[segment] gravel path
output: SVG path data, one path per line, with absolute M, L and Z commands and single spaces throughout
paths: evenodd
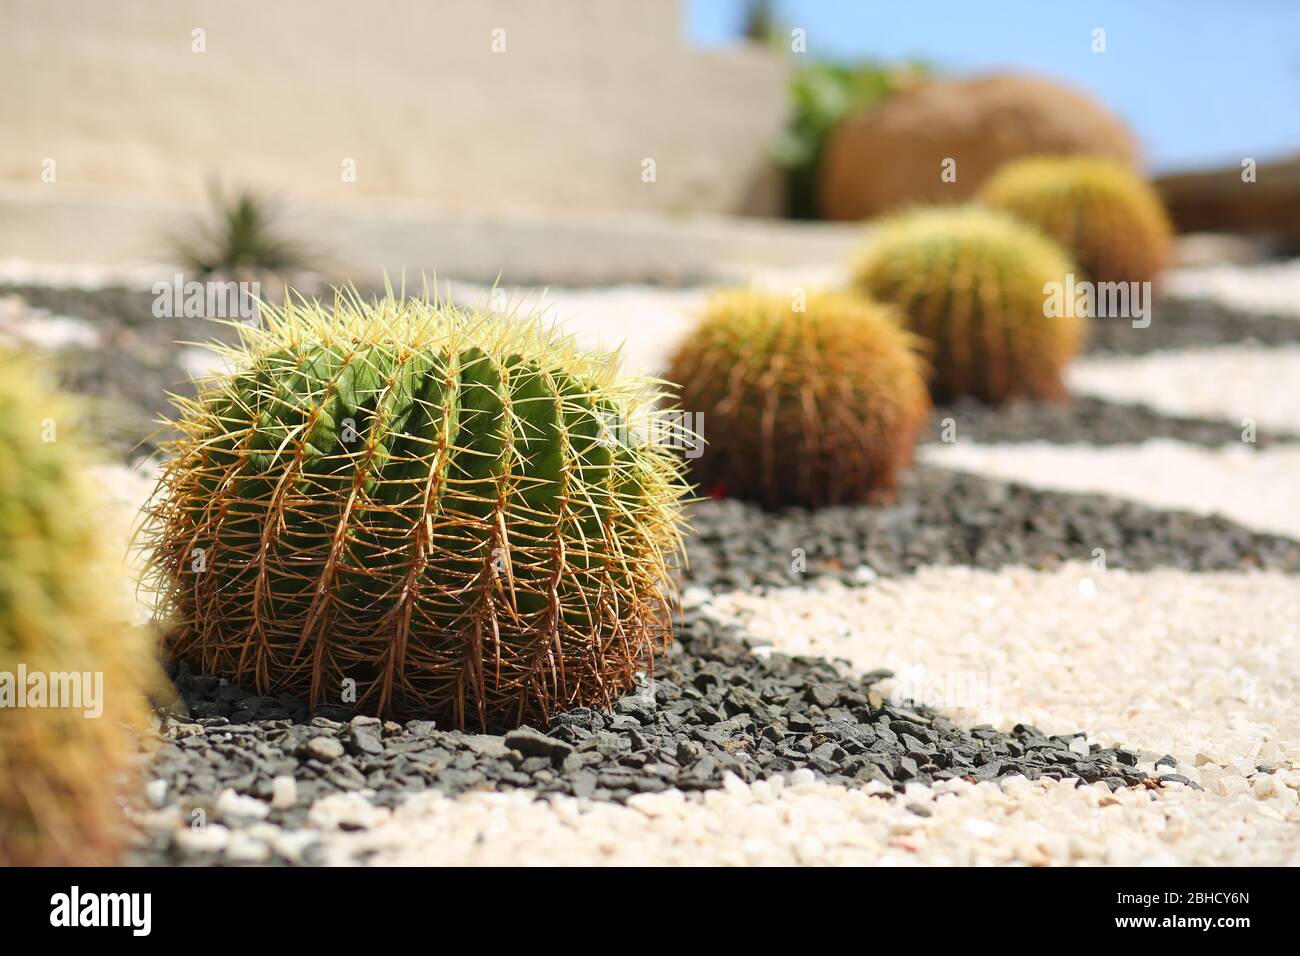
M 1178 400 L 1172 400 L 1164 412 L 1143 404 L 1129 404 L 1121 394 L 1105 398 L 1076 393 L 1066 404 L 1021 401 L 994 407 L 968 399 L 935 408 L 930 420 L 929 441 L 943 441 L 946 434 L 958 441 L 970 440 L 981 444 L 1039 442 L 1101 446 L 1140 443 L 1154 437 L 1174 439 L 1185 443 L 1214 448 L 1242 441 L 1243 429 L 1239 421 L 1224 421 L 1216 412 L 1212 398 L 1206 402 L 1206 418 L 1175 410 Z M 1300 442 L 1299 419 L 1273 427 L 1256 422 L 1255 442 L 1245 446 L 1251 449 L 1268 447 L 1277 442 Z M 1146 359 L 1116 359 L 1115 368 L 1126 362 L 1142 362 Z M 1117 394 L 1126 388 L 1120 376 L 1116 376 Z M 1090 384 L 1091 361 L 1088 372 L 1081 374 L 1081 380 Z M 1134 392 L 1133 401 L 1142 401 L 1148 396 Z M 1155 353 L 1161 357 L 1180 353 Z
M 170 786 L 150 785 L 157 809 L 142 812 L 138 862 L 481 863 L 1139 863 L 1292 863 L 1300 859 L 1300 727 L 1292 705 L 1300 658 L 1300 593 L 1293 578 L 1272 574 L 1188 575 L 1172 571 L 1138 574 L 1071 567 L 1048 574 L 929 569 L 907 580 L 850 589 L 837 584 L 768 594 L 688 595 L 688 629 L 653 692 L 625 698 L 603 730 L 575 740 L 596 725 L 583 713 L 546 736 L 525 732 L 494 739 L 370 721 L 224 725 L 221 717 L 176 723 L 157 765 Z M 963 734 L 957 728 L 985 717 L 1007 725 L 1019 709 L 1048 726 L 1087 725 L 1089 737 L 1048 738 L 1025 726 Z M 670 754 L 656 747 L 655 736 L 702 674 L 714 675 L 703 698 L 685 707 L 687 733 Z M 910 773 L 923 750 L 954 757 L 971 746 L 977 767 Z M 926 709 L 870 699 L 881 692 L 936 697 L 954 724 Z M 209 697 L 227 708 L 246 706 L 246 699 L 214 687 Z M 764 749 L 770 730 L 785 724 L 787 751 Z M 897 663 L 898 674 L 860 673 L 871 659 Z M 773 646 L 752 653 L 728 636 L 743 633 Z M 1100 750 L 1112 738 L 1138 740 L 1146 750 Z M 838 772 L 857 760 L 866 776 L 837 783 Z M 786 656 L 785 651 L 834 656 L 840 665 Z M 913 756 L 900 758 L 881 733 L 887 728 Z M 1116 788 L 1108 772 L 1147 783 Z M 208 825 L 193 828 L 196 809 Z
M 548 730 L 486 736 L 307 709 L 292 697 L 258 697 L 209 677 L 175 673 L 188 711 L 167 717 L 134 814 L 143 831 L 132 858 L 141 863 L 1063 863 L 1300 864 L 1300 635 L 1300 456 L 1294 387 L 1300 325 L 1281 290 L 1296 263 L 1270 270 L 1174 273 L 1147 329 L 1100 322 L 1076 371 L 1077 398 L 1065 407 L 1022 405 L 993 412 L 965 403 L 935 411 L 935 439 L 945 416 L 957 423 L 957 443 L 927 443 L 893 507 L 768 513 L 734 500 L 695 506 L 679 643 L 659 660 L 656 674 L 608 714 L 575 711 Z M 155 320 L 147 291 L 0 288 L 0 335 L 54 350 L 67 383 L 97 397 L 93 412 L 122 460 L 148 455 L 145 424 L 166 407 L 162 393 L 204 366 L 203 354 L 171 343 L 222 331 L 206 320 Z M 586 341 L 626 339 L 629 363 L 654 371 L 706 295 L 701 290 L 638 286 L 551 292 L 552 312 Z M 152 480 L 148 466 L 99 470 L 114 507 L 104 520 L 125 541 Z M 749 275 L 775 288 L 813 288 L 834 278 L 827 273 Z M 1241 407 L 1255 408 L 1258 443 L 1240 443 Z M 483 298 L 482 287 L 452 286 L 457 299 Z
M 231 861 L 228 844 L 207 846 L 173 824 L 199 811 L 205 821 L 222 823 L 230 831 L 264 821 L 289 830 L 319 825 L 320 802 L 334 796 L 360 797 L 344 804 L 373 815 L 376 807 L 397 807 L 408 795 L 435 788 L 450 796 L 471 791 L 515 789 L 624 803 L 643 793 L 714 791 L 731 775 L 746 783 L 804 772 L 823 780 L 856 786 L 875 782 L 887 792 L 949 779 L 1066 778 L 1122 790 L 1159 776 L 1134 750 L 1088 745 L 1076 729 L 1056 737 L 1019 723 L 1000 731 L 990 726 L 959 725 L 939 713 L 901 701 L 887 702 L 873 687 L 887 672 L 846 673 L 824 660 L 753 651 L 739 629 L 720 625 L 708 611 L 687 609 L 675 647 L 658 662 L 655 677 L 617 703 L 611 715 L 582 709 L 560 716 L 546 735 L 527 729 L 496 736 L 440 730 L 428 722 L 386 723 L 367 717 L 333 720 L 320 708 L 308 723 L 305 705 L 289 697 L 256 697 L 214 679 L 175 673 L 190 715 L 166 720 L 165 742 L 152 761 L 149 797 L 154 809 L 140 817 L 148 836 L 135 855 L 139 862 Z
M 1250 530 L 1225 518 L 1170 511 L 1099 494 L 1073 494 L 1027 486 L 1020 460 L 1005 460 L 1001 453 L 1012 446 L 959 445 L 926 445 L 921 453 L 962 466 L 988 464 L 1016 481 L 998 480 L 921 464 L 903 477 L 898 503 L 887 508 L 839 508 L 771 513 L 738 501 L 708 502 L 696 506 L 691 519 L 695 532 L 688 541 L 687 581 L 715 591 L 811 583 L 827 577 L 852 583 L 911 573 L 926 566 L 961 565 L 990 569 L 1019 565 L 1049 569 L 1071 560 L 1090 561 L 1096 548 L 1105 548 L 1108 567 L 1138 570 L 1166 567 L 1203 571 L 1261 568 L 1300 573 L 1300 543 L 1293 538 Z M 1067 464 L 1051 457 L 1053 446 L 1030 446 L 1047 462 L 1056 462 L 1063 482 L 1071 477 Z M 1128 477 L 1099 468 L 1096 485 L 1118 488 Z M 1118 445 L 1116 455 L 1130 454 L 1132 449 Z
M 1057 571 L 977 571 L 967 568 L 926 568 L 909 578 L 853 588 L 831 582 L 817 589 L 788 589 L 761 594 L 739 592 L 703 599 L 702 612 L 724 626 L 734 626 L 783 653 L 845 659 L 853 673 L 883 667 L 895 674 L 878 685 L 880 693 L 937 706 L 963 724 L 986 723 L 1001 727 L 1025 720 L 1051 733 L 1087 727 L 1089 741 L 1107 746 L 1118 741 L 1141 750 L 1173 755 L 1181 766 L 1176 772 L 1202 783 L 1198 765 L 1234 766 L 1244 775 L 1260 765 L 1300 770 L 1300 713 L 1294 705 L 1300 678 L 1300 584 L 1295 577 L 1273 573 L 1193 574 L 1170 569 L 1136 574 L 1074 563 Z
M 1300 258 L 1286 261 L 1251 265 L 1223 265 L 1171 270 L 1164 278 L 1165 288 L 1171 293 L 1184 297 L 1204 299 L 1236 309 L 1300 319 Z
M 694 865 L 1034 865 L 1066 864 L 1151 865 L 1300 865 L 1294 788 L 1299 775 L 1278 773 L 1234 784 L 1235 797 L 1225 798 L 1172 783 L 1154 791 L 1143 788 L 1110 792 L 1100 785 L 1077 787 L 1072 782 L 1008 780 L 973 785 L 962 781 L 910 787 L 900 800 L 879 799 L 869 787 L 850 789 L 795 775 L 793 783 L 762 782 L 747 786 L 735 780 L 696 799 L 670 793 L 637 796 L 625 806 L 559 798 L 538 802 L 524 793 L 469 795 L 451 800 L 433 792 L 415 798 L 395 812 L 373 811 L 354 798 L 341 798 L 320 810 L 319 854 L 327 862 L 402 865 Z
M 1224 346 L 1131 357 L 1094 357 L 1080 361 L 1069 369 L 1068 384 L 1073 393 L 1144 406 L 1168 416 L 1229 422 L 1237 433 L 1227 440 L 1240 441 L 1244 420 L 1254 420 L 1257 431 L 1296 434 L 1300 429 L 1300 345 L 1267 349 L 1247 346 Z M 1188 440 L 1179 433 L 1166 436 Z
M 1088 354 L 1138 354 L 1235 344 L 1252 344 L 1266 346 L 1292 345 L 1300 342 L 1300 322 L 1291 314 L 1255 313 L 1205 299 L 1187 298 L 1167 294 L 1158 295 L 1153 305 L 1151 323 L 1147 328 L 1134 328 L 1128 319 L 1101 319 L 1091 322 L 1085 349 Z
M 921 450 L 922 461 L 1046 488 L 1076 492 L 1109 494 L 1158 508 L 1186 510 L 1197 514 L 1222 516 L 1258 531 L 1300 538 L 1300 444 L 1275 445 L 1255 452 L 1240 444 L 1214 449 L 1199 448 L 1164 439 L 1153 439 L 1140 445 L 1103 447 L 1038 443 L 1021 445 L 931 444 Z M 1218 547 L 1217 542 L 1205 541 L 1203 547 Z

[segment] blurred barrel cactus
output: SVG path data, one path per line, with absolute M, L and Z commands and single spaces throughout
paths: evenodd
M 670 635 L 668 565 L 680 547 L 681 456 L 656 438 L 661 395 L 649 381 L 619 375 L 616 358 L 583 352 L 537 319 L 497 316 L 391 295 L 373 304 L 340 294 L 331 307 L 302 302 L 264 311 L 263 327 L 244 329 L 242 345 L 226 355 L 232 371 L 204 384 L 196 400 L 180 402 L 179 439 L 149 507 L 146 525 L 171 655 L 203 671 L 264 692 L 285 691 L 367 712 L 491 728 L 546 722 L 557 708 L 611 703 Z
M 1152 187 L 1125 165 L 1096 157 L 1041 157 L 1016 161 L 1002 168 L 982 189 L 978 198 L 989 206 L 1006 211 L 1040 229 L 1071 253 L 1089 280 L 1097 282 L 1139 282 L 1152 280 L 1168 261 L 1173 229 L 1159 197 Z
M 787 505 L 816 506 L 892 498 L 899 469 L 910 462 L 916 440 L 929 412 L 924 363 L 914 348 L 915 338 L 900 327 L 892 309 L 845 294 L 817 293 L 798 301 L 788 295 L 742 291 L 718 294 L 673 356 L 668 377 L 681 385 L 682 407 L 702 414 L 710 444 L 694 465 L 694 474 L 704 490 L 720 491 L 774 508 Z
M 160 675 L 146 633 L 126 626 L 127 604 L 121 555 L 112 555 L 98 532 L 104 521 L 89 473 L 90 459 L 80 450 L 75 433 L 78 410 L 54 393 L 25 357 L 0 353 L 0 448 L 0 698 L 0 865 L 104 865 L 114 863 L 122 831 L 116 784 L 132 774 L 136 743 L 123 724 L 144 722 L 151 679 Z
M 991 403 L 1015 398 L 1064 399 L 1062 371 L 1081 346 L 1086 320 L 1075 299 L 1064 292 L 1075 267 L 1065 252 L 1040 232 L 1004 213 L 977 207 L 916 209 L 884 221 L 854 268 L 855 285 L 863 294 L 900 307 L 911 330 L 931 343 L 932 395 L 941 402 L 966 394 Z
M 1043 77 L 1021 73 L 990 73 L 966 77 L 943 78 L 908 85 L 880 103 L 867 106 L 838 124 L 826 145 L 819 186 L 820 209 L 825 218 L 855 220 L 898 211 L 917 204 L 953 204 L 970 200 L 980 185 L 1002 165 L 1019 157 L 1042 154 L 1103 156 L 1132 165 L 1139 154 L 1132 131 L 1102 104 L 1080 91 Z

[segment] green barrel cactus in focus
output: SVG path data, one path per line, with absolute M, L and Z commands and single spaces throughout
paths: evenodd
M 930 343 L 931 391 L 937 402 L 967 395 L 992 403 L 1019 398 L 1064 400 L 1063 369 L 1081 347 L 1087 321 L 1076 301 L 1062 293 L 1075 267 L 1068 255 L 1053 241 L 1008 214 L 975 206 L 920 208 L 882 221 L 854 269 L 854 287 L 872 298 L 899 308 L 909 329 Z
M 203 384 L 197 399 L 179 402 L 179 438 L 148 510 L 146 525 L 170 652 L 177 659 L 260 692 L 286 691 L 365 712 L 498 729 L 526 721 L 544 724 L 559 708 L 612 703 L 670 636 L 668 566 L 680 548 L 681 455 L 660 441 L 661 395 L 652 381 L 621 375 L 615 357 L 584 352 L 536 318 L 504 317 L 390 295 L 374 304 L 340 294 L 331 306 L 301 302 L 263 311 L 263 326 L 242 331 L 243 344 L 226 355 L 233 371 Z
M 100 533 L 104 516 L 77 433 L 78 410 L 32 370 L 29 357 L 0 352 L 0 479 L 0 866 L 114 864 L 123 830 L 117 785 L 130 777 L 138 744 L 123 724 L 143 725 L 153 678 L 161 678 L 147 633 L 125 625 L 129 602 L 120 555 L 113 555 Z

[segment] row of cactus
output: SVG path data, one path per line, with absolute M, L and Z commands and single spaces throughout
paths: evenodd
M 88 461 L 75 435 L 76 408 L 55 394 L 27 359 L 8 353 L 0 355 L 0 446 L 6 451 L 0 457 L 0 672 L 5 682 L 0 701 L 0 865 L 99 865 L 113 861 L 121 833 L 117 779 L 131 773 L 136 745 L 123 724 L 141 722 L 150 685 L 152 650 L 143 632 L 125 626 L 120 600 L 122 571 L 97 532 L 103 521 L 88 475 Z M 81 699 L 67 699 L 75 688 Z
M 1065 293 L 1071 282 L 1149 282 L 1167 261 L 1171 230 L 1155 192 L 1120 162 L 1094 157 L 1046 157 L 1011 162 L 989 181 L 976 204 L 913 209 L 880 222 L 875 236 L 851 270 L 853 301 L 842 294 L 813 296 L 801 307 L 780 296 L 749 293 L 719 295 L 680 347 L 670 365 L 669 378 L 681 384 L 684 406 L 703 413 L 710 439 L 709 452 L 695 465 L 694 475 L 705 489 L 755 500 L 769 507 L 888 500 L 926 417 L 922 366 L 928 364 L 930 394 L 941 403 L 968 396 L 991 403 L 1020 399 L 1059 401 L 1067 397 L 1062 373 L 1082 345 L 1089 317 L 1084 303 Z M 1056 315 L 1046 308 L 1052 287 L 1060 290 Z
M 223 356 L 230 371 L 179 404 L 178 438 L 145 515 L 145 539 L 169 656 L 263 693 L 285 691 L 367 712 L 491 729 L 548 721 L 556 711 L 580 705 L 606 706 L 629 688 L 671 636 L 672 567 L 680 555 L 686 482 L 682 455 L 663 439 L 671 412 L 662 382 L 623 375 L 614 357 L 587 353 L 534 318 L 498 315 L 393 295 L 373 303 L 340 293 L 331 304 L 292 302 L 271 310 Z M 1042 160 L 1013 165 L 988 183 L 978 206 L 914 211 L 885 222 L 854 268 L 852 290 L 799 296 L 737 291 L 717 296 L 671 358 L 683 408 L 702 414 L 710 443 L 691 475 L 705 489 L 777 507 L 887 501 L 937 399 L 1062 398 L 1062 370 L 1081 345 L 1086 316 L 1044 314 L 1044 289 L 1079 267 L 1097 281 L 1145 281 L 1167 256 L 1168 228 L 1159 206 L 1129 173 L 1096 160 Z M 0 392 L 9 410 L 0 427 L 9 454 L 0 460 L 0 669 L 104 673 L 105 717 L 51 709 L 0 708 L 0 863 L 103 862 L 111 858 L 117 832 L 115 796 L 104 780 L 130 768 L 132 747 L 120 724 L 140 717 L 149 683 L 148 649 L 113 617 L 84 459 L 71 441 L 42 441 L 34 423 L 65 415 L 19 361 L 1 360 Z

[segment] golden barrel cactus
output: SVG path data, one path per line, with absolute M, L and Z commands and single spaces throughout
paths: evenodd
M 752 291 L 719 293 L 672 357 L 667 377 L 681 386 L 681 407 L 702 414 L 708 445 L 693 465 L 693 474 L 703 490 L 753 500 L 771 508 L 789 505 L 817 506 L 891 499 L 900 469 L 911 461 L 914 445 L 929 412 L 924 363 L 914 347 L 915 339 L 900 327 L 891 309 L 845 294 L 819 293 L 801 297 Z
M 0 446 L 0 634 L 0 865 L 106 865 L 115 862 L 124 825 L 120 818 L 118 781 L 130 777 L 138 744 L 124 724 L 143 725 L 152 679 L 160 675 L 146 633 L 126 626 L 128 589 L 123 585 L 122 554 L 115 554 L 100 534 L 105 518 L 90 471 L 91 460 L 77 442 L 77 409 L 53 391 L 24 357 L 0 353 Z
M 1125 124 L 1091 97 L 1054 81 L 1026 74 L 992 73 L 968 78 L 935 80 L 895 94 L 877 107 L 870 108 L 840 124 L 828 143 L 820 174 L 819 207 L 824 218 L 850 220 L 875 216 L 915 204 L 955 203 L 969 200 L 988 177 L 1009 160 L 1037 154 L 1077 154 L 1103 156 L 1131 165 L 1137 161 L 1137 144 Z
M 1153 280 L 1169 259 L 1172 236 L 1172 225 L 1156 191 L 1130 168 L 1112 161 L 1091 157 L 1036 157 L 1011 162 L 986 182 L 978 197 L 985 205 L 1008 212 L 1043 231 L 1070 252 L 1089 280 L 1096 282 L 1141 282 Z
M 179 439 L 149 508 L 148 531 L 170 652 L 196 669 L 262 691 L 285 691 L 366 712 L 498 729 L 527 722 L 544 725 L 558 708 L 611 704 L 669 635 L 667 563 L 680 546 L 681 455 L 662 441 L 660 395 L 652 382 L 620 374 L 615 357 L 583 352 L 538 319 L 501 316 L 391 295 L 373 304 L 340 294 L 331 305 L 301 302 L 263 311 L 263 327 L 243 329 L 241 345 L 225 356 L 233 371 L 205 383 L 195 400 L 180 402 Z
M 861 293 L 899 307 L 909 328 L 930 343 L 931 391 L 938 402 L 968 395 L 993 403 L 1015 398 L 1064 399 L 1063 368 L 1081 347 L 1086 323 L 1075 299 L 1067 294 L 1068 278 L 1076 269 L 1066 253 L 1051 240 L 1007 214 L 976 207 L 917 209 L 882 222 L 854 269 L 854 284 Z

